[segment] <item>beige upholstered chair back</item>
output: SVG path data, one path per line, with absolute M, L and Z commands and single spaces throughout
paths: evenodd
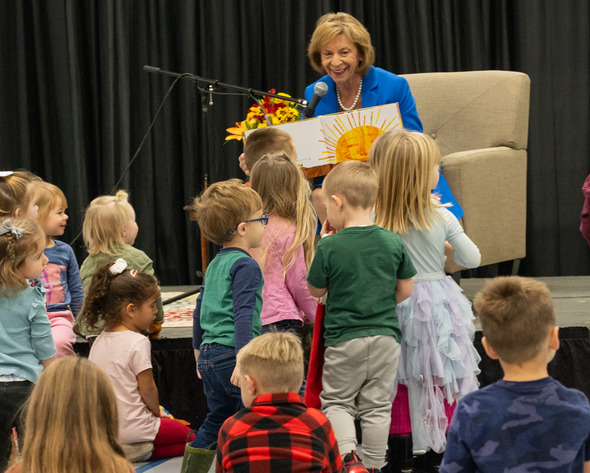
M 472 71 L 468 72 L 434 73 L 413 74 L 404 76 L 408 81 L 417 103 L 417 109 L 423 124 L 424 132 L 435 138 L 443 156 L 460 151 L 505 146 L 514 149 L 527 149 L 530 81 L 526 74 L 509 71 Z
M 526 175 L 530 80 L 526 74 L 507 71 L 476 71 L 464 72 L 411 74 L 404 76 L 409 82 L 425 132 L 435 139 L 442 154 L 441 169 L 452 191 L 465 212 L 462 223 L 466 233 L 478 246 L 482 255 L 481 265 L 485 265 L 523 258 L 526 254 Z M 447 263 L 447 271 L 455 271 L 460 267 Z

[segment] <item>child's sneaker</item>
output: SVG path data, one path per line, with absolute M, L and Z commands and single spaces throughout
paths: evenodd
M 344 456 L 343 461 L 344 466 L 343 471 L 345 473 L 368 473 L 368 471 L 357 456 L 356 452 L 354 450 Z

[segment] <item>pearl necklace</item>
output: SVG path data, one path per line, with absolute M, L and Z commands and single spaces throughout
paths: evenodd
M 345 111 L 349 111 L 354 109 L 361 95 L 362 87 L 363 82 L 361 77 L 359 88 L 354 101 L 350 107 L 345 107 L 342 102 L 341 99 L 338 87 L 336 87 L 336 91 L 338 103 L 341 109 Z

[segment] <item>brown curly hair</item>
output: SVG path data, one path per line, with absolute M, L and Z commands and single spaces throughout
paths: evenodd
M 109 262 L 100 266 L 93 276 L 89 288 L 80 316 L 87 325 L 94 329 L 99 328 L 99 322 L 103 322 L 105 330 L 109 331 L 116 327 L 122 321 L 122 310 L 127 304 L 142 305 L 159 291 L 158 280 L 152 276 L 144 273 L 126 270 L 116 275 L 111 274 L 109 270 L 114 262 Z

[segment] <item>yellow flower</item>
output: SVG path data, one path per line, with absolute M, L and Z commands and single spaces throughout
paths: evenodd
M 276 117 L 272 117 L 277 119 L 279 123 L 286 123 L 291 122 L 296 120 L 300 118 L 300 113 L 295 108 L 287 107 L 277 109 L 276 113 Z
M 242 140 L 244 131 L 248 130 L 248 128 L 245 123 L 245 121 L 241 121 L 243 122 L 236 122 L 236 127 L 231 127 L 225 130 L 230 134 L 225 138 L 226 141 L 231 140 Z

